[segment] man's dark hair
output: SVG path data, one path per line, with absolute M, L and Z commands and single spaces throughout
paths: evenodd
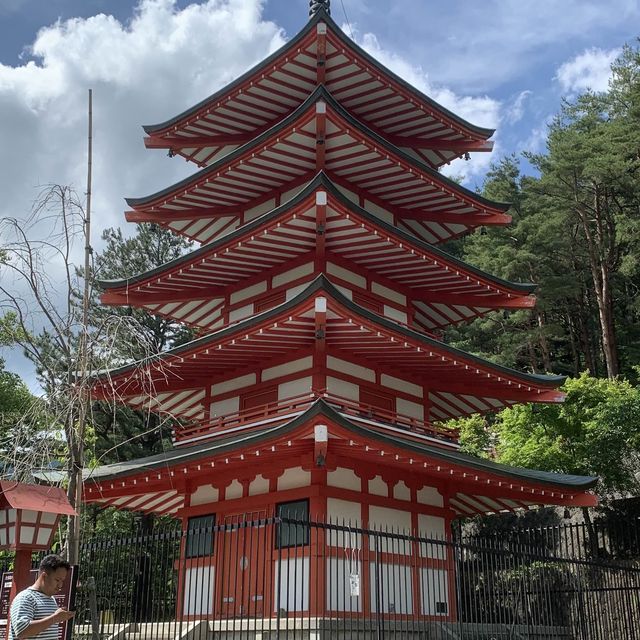
M 69 570 L 71 565 L 68 561 L 59 556 L 54 554 L 51 554 L 44 557 L 41 561 L 39 567 L 40 572 L 52 573 L 61 568 Z

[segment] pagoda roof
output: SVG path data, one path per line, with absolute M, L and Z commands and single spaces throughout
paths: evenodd
M 425 162 L 436 168 L 469 151 L 489 151 L 493 146 L 487 140 L 495 130 L 473 125 L 425 95 L 382 65 L 346 36 L 326 12 L 322 11 L 309 20 L 303 29 L 282 47 L 234 81 L 186 111 L 160 124 L 144 126 L 144 130 L 150 136 L 144 141 L 149 147 L 168 148 L 203 167 L 268 128 L 299 105 L 319 84 L 324 84 L 353 115 L 399 146 L 414 150 Z
M 505 213 L 511 205 L 491 201 L 445 177 L 424 163 L 392 145 L 348 114 L 323 87 L 319 87 L 293 112 L 273 127 L 204 169 L 167 188 L 145 197 L 126 199 L 134 211 L 127 214 L 127 220 L 135 222 L 155 222 L 198 241 L 206 242 L 242 223 L 245 212 L 300 186 L 311 180 L 318 171 L 324 170 L 335 184 L 394 214 L 397 224 L 431 243 L 439 243 L 459 236 L 478 226 L 490 224 L 507 224 L 512 219 Z
M 586 492 L 597 484 L 597 477 L 553 473 L 509 466 L 465 454 L 457 450 L 443 448 L 371 429 L 338 411 L 320 398 L 306 410 L 285 423 L 172 450 L 144 458 L 98 467 L 85 474 L 85 501 L 105 503 L 120 507 L 164 513 L 174 513 L 184 506 L 184 496 L 175 489 L 167 491 L 167 479 L 174 485 L 176 478 L 185 475 L 193 481 L 200 473 L 211 483 L 217 473 L 222 474 L 252 464 L 249 459 L 259 460 L 268 465 L 269 456 L 280 456 L 295 447 L 299 454 L 301 443 L 313 447 L 313 426 L 320 420 L 329 424 L 328 456 L 337 455 L 342 459 L 357 458 L 360 463 L 372 459 L 378 466 L 383 463 L 401 467 L 410 477 L 433 476 L 457 487 L 449 502 L 459 515 L 501 511 L 543 504 L 562 504 L 595 505 L 596 497 Z
M 221 306 L 221 297 L 229 286 L 263 277 L 270 269 L 301 259 L 315 249 L 317 233 L 315 212 L 318 192 L 326 193 L 326 226 L 324 233 L 328 261 L 335 260 L 345 267 L 380 276 L 388 286 L 400 291 L 418 305 L 425 330 L 432 330 L 474 318 L 496 308 L 532 307 L 535 300 L 530 294 L 536 285 L 512 283 L 477 269 L 373 215 L 353 203 L 336 188 L 322 171 L 296 195 L 284 204 L 211 243 L 137 276 L 118 280 L 100 281 L 100 286 L 108 292 L 102 298 L 103 303 L 141 306 L 156 314 L 171 317 L 196 327 L 210 327 L 218 316 L 212 311 Z
M 285 303 L 146 360 L 122 367 L 97 377 L 94 392 L 97 397 L 118 397 L 132 406 L 189 419 L 204 420 L 205 387 L 213 380 L 238 375 L 260 362 L 262 367 L 312 354 L 316 339 L 315 308 L 321 297 L 327 305 L 325 341 L 327 355 L 369 367 L 383 366 L 389 374 L 428 386 L 431 417 L 433 421 L 499 409 L 519 401 L 560 402 L 565 396 L 555 388 L 563 382 L 564 377 L 519 372 L 467 353 L 371 312 L 351 301 L 323 276 L 319 276 L 302 291 Z

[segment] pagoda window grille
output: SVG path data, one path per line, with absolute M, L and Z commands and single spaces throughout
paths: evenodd
M 276 534 L 276 548 L 282 548 L 304 546 L 309 545 L 309 524 L 302 524 L 309 521 L 309 503 L 308 499 L 293 501 L 276 504 L 276 514 L 277 518 L 289 519 L 302 522 L 278 522 Z
M 210 515 L 196 516 L 188 519 L 185 549 L 185 558 L 197 558 L 210 556 L 213 551 L 213 528 L 215 525 L 215 513 Z
M 252 410 L 263 407 L 269 404 L 275 404 L 278 400 L 278 387 L 270 387 L 257 391 L 253 391 L 241 396 L 240 401 L 240 410 L 243 412 Z

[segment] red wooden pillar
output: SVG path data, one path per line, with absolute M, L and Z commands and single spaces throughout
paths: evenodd
M 309 592 L 310 601 L 309 616 L 320 618 L 326 615 L 327 593 L 326 576 L 327 554 L 327 535 L 325 529 L 320 526 L 310 526 L 309 561 L 310 565 L 309 576 L 310 581 Z M 311 471 L 311 489 L 309 501 L 309 512 L 310 520 L 319 525 L 326 522 L 327 516 L 327 499 L 323 489 L 326 485 L 327 471 L 326 467 L 313 467 Z

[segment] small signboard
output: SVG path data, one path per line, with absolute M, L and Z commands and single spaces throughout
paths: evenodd
M 0 581 L 0 640 L 7 640 L 8 636 L 7 629 L 7 624 L 9 609 L 9 598 L 13 581 L 13 572 L 3 572 Z M 54 595 L 58 607 L 62 607 L 72 611 L 74 610 L 78 575 L 77 566 L 73 565 L 68 573 L 62 589 L 59 593 Z M 58 640 L 71 640 L 73 624 L 73 619 L 58 624 Z M 37 578 L 38 571 L 34 569 L 30 572 L 34 583 Z

